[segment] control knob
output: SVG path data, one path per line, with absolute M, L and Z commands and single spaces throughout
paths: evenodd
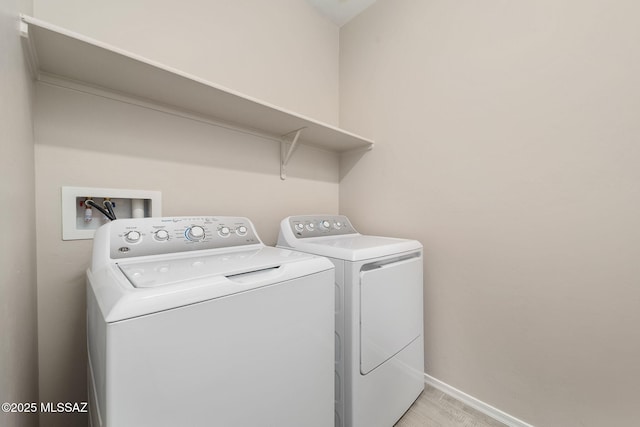
M 243 236 L 247 234 L 247 230 L 248 231 L 246 226 L 240 226 L 236 228 L 236 234 L 240 235 L 238 236 Z
M 320 228 L 323 230 L 328 230 L 330 227 L 330 222 L 327 220 L 322 220 L 320 224 Z
M 141 234 L 137 231 L 129 231 L 125 236 L 125 240 L 130 243 L 137 243 L 141 238 Z
M 202 240 L 205 236 L 205 231 L 203 227 L 199 226 L 192 226 L 187 230 L 187 234 L 186 235 L 189 240 L 196 241 Z
M 316 226 L 312 223 L 307 223 L 306 226 L 307 230 L 312 231 L 314 231 L 315 227 Z
M 159 241 L 165 241 L 169 240 L 169 232 L 166 230 L 162 229 L 155 232 L 155 239 Z
M 304 230 L 304 225 L 301 223 L 296 223 L 295 226 L 296 231 L 299 231 L 300 232 Z
M 218 232 L 221 237 L 227 237 L 230 235 L 230 231 L 229 227 L 224 226 L 220 228 Z

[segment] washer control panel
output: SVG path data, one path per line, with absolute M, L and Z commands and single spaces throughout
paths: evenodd
M 302 216 L 293 216 L 289 218 L 289 223 L 293 233 L 296 238 L 305 238 L 327 236 L 350 234 L 357 233 L 346 216 L 338 215 L 324 215 L 322 216 L 308 215 Z
M 252 224 L 247 218 L 239 217 L 169 217 L 167 218 L 148 218 L 116 220 L 110 223 L 110 246 L 109 251 L 111 258 L 115 259 L 198 250 L 258 244 L 262 243 L 256 233 Z

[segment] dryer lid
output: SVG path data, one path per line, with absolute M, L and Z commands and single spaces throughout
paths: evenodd
M 422 249 L 420 242 L 413 240 L 384 237 L 355 234 L 346 235 L 331 237 L 321 237 L 296 240 L 290 247 L 295 250 L 311 253 L 318 255 L 350 261 L 359 261 L 392 255 Z

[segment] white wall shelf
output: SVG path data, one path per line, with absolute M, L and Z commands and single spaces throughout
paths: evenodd
M 371 140 L 242 94 L 137 55 L 23 14 L 20 32 L 34 79 L 48 81 L 55 80 L 56 84 L 76 89 L 81 86 L 91 93 L 107 91 L 116 99 L 123 97 L 137 99 L 141 105 L 150 104 L 196 116 L 217 124 L 287 143 L 285 137 L 302 129 L 299 135 L 299 143 L 321 147 L 336 152 L 371 149 L 375 143 Z

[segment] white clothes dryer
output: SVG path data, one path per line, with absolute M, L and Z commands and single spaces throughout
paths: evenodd
M 92 265 L 87 274 L 89 381 L 90 418 L 92 426 L 119 427 L 302 426 L 325 427 L 333 423 L 334 391 L 334 266 L 324 258 L 266 246 L 260 240 L 251 222 L 247 218 L 203 216 L 197 217 L 153 218 L 116 220 L 101 227 L 95 234 Z
M 406 411 L 424 389 L 423 308 L 423 246 L 417 241 L 364 235 L 358 234 L 346 216 L 330 215 L 289 216 L 281 222 L 278 247 L 329 257 L 336 268 L 335 343 L 335 427 L 391 427 Z

